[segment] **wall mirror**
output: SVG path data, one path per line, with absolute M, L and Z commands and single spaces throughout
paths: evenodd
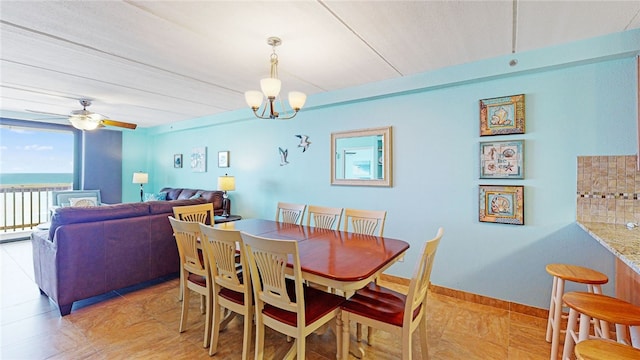
M 391 126 L 387 127 L 375 128 L 331 133 L 331 185 L 370 186 L 392 186 L 391 171 L 392 167 L 391 144 Z

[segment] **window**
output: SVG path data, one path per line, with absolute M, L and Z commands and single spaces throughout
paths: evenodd
M 74 132 L 70 130 L 63 130 L 45 129 L 7 125 L 1 124 L 0 129 L 0 183 L 4 185 L 13 184 L 74 184 Z
M 1 118 L 0 123 L 0 210 L 0 232 L 8 235 L 6 239 L 23 237 L 25 231 L 49 220 L 49 211 L 51 204 L 51 191 L 71 189 L 78 183 L 78 145 L 79 132 L 68 126 L 16 120 Z

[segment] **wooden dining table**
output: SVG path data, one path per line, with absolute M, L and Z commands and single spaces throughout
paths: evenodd
M 348 297 L 356 291 L 362 288 L 372 281 L 402 257 L 409 247 L 407 242 L 387 237 L 373 236 L 335 230 L 324 229 L 308 226 L 285 223 L 261 219 L 243 219 L 238 221 L 216 224 L 215 228 L 241 231 L 252 235 L 275 239 L 293 240 L 298 241 L 301 268 L 303 278 L 310 282 L 342 291 Z

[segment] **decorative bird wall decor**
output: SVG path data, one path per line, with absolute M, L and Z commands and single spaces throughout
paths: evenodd
M 297 146 L 303 148 L 302 152 L 305 152 L 308 148 L 311 143 L 308 140 L 309 137 L 306 135 L 294 135 L 300 139 L 300 144 Z
M 288 153 L 288 149 L 283 149 L 280 147 L 279 146 L 279 151 L 281 160 L 280 162 L 280 166 L 283 166 L 289 164 L 288 160 L 287 159 Z

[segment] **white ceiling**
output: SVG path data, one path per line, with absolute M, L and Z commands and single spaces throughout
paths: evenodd
M 31 110 L 62 114 L 80 109 L 78 98 L 93 99 L 90 110 L 117 120 L 136 123 L 142 128 L 245 108 L 244 91 L 259 88 L 259 79 L 268 76 L 271 48 L 265 43 L 268 36 L 279 36 L 284 42 L 277 50 L 284 92 L 298 90 L 310 95 L 382 80 L 396 78 L 454 65 L 560 44 L 640 27 L 640 1 L 543 1 L 521 0 L 478 1 L 86 1 L 0 1 L 0 108 L 5 116 L 11 111 L 12 116 L 40 121 L 47 116 L 23 112 Z

